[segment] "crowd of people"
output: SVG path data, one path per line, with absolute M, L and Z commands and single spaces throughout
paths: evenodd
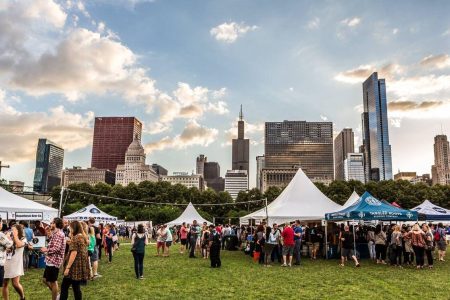
M 60 218 L 55 218 L 48 226 L 38 220 L 30 227 L 28 222 L 22 221 L 18 223 L 14 220 L 10 220 L 8 224 L 2 223 L 0 235 L 0 281 L 2 285 L 2 293 L 3 299 L 9 299 L 9 288 L 10 282 L 20 299 L 25 299 L 25 291 L 20 282 L 20 278 L 30 267 L 39 265 L 39 258 L 45 257 L 45 269 L 43 273 L 43 282 L 50 292 L 52 300 L 63 300 L 68 299 L 69 290 L 71 287 L 76 300 L 82 299 L 81 287 L 89 281 L 101 277 L 98 271 L 98 263 L 103 251 L 108 258 L 108 262 L 112 261 L 113 252 L 119 248 L 119 241 L 115 226 L 110 224 L 95 226 L 95 219 L 91 218 L 87 222 L 73 221 L 69 222 Z M 58 278 L 61 272 L 63 276 L 60 289 L 58 285 Z M 44 239 L 46 247 L 38 246 L 40 239 Z
M 333 226 L 326 235 L 323 227 L 316 224 L 302 224 L 298 221 L 281 225 L 273 224 L 271 228 L 264 222 L 257 226 L 242 226 L 198 224 L 195 220 L 190 224 L 184 223 L 178 226 L 161 225 L 153 227 L 140 224 L 136 227 L 96 224 L 95 219 L 91 218 L 87 222 L 71 221 L 55 218 L 48 226 L 38 221 L 31 226 L 26 222 L 17 223 L 13 220 L 2 226 L 0 233 L 0 279 L 3 299 L 9 299 L 9 285 L 11 284 L 21 299 L 25 299 L 25 291 L 19 279 L 29 267 L 36 264 L 37 252 L 45 256 L 45 269 L 43 275 L 43 281 L 50 291 L 52 300 L 66 300 L 71 286 L 75 300 L 82 299 L 81 287 L 89 281 L 101 277 L 98 271 L 98 262 L 104 254 L 111 264 L 114 251 L 119 249 L 120 237 L 131 237 L 131 250 L 134 261 L 136 279 L 144 279 L 144 264 L 145 250 L 151 239 L 156 240 L 156 256 L 169 257 L 172 244 L 179 243 L 179 254 L 188 254 L 189 258 L 201 257 L 210 260 L 212 268 L 221 268 L 220 250 L 236 250 L 240 249 L 264 266 L 269 267 L 276 261 L 284 267 L 300 265 L 302 256 L 309 256 L 312 261 L 324 256 L 325 251 L 335 247 L 340 255 L 340 265 L 344 266 L 347 261 L 352 260 L 357 268 L 361 266 L 359 260 L 365 256 L 377 264 L 388 264 L 399 267 L 415 265 L 417 269 L 433 268 L 435 260 L 444 261 L 450 228 L 446 228 L 443 224 L 384 225 L 369 226 L 363 225 L 350 225 Z M 45 238 L 47 246 L 36 249 L 39 238 Z M 58 283 L 59 272 L 64 276 L 59 290 Z
M 325 230 L 316 224 L 302 225 L 298 220 L 292 223 L 286 223 L 281 227 L 275 224 L 271 227 L 263 222 L 257 226 L 242 227 L 240 231 L 240 241 L 244 248 L 246 253 L 250 255 L 262 265 L 268 266 L 277 261 L 284 267 L 295 265 L 300 265 L 301 256 L 308 256 L 313 260 L 325 256 L 326 249 L 334 248 L 340 255 L 340 266 L 344 266 L 348 260 L 352 260 L 357 268 L 361 266 L 359 260 L 365 256 L 378 264 L 388 264 L 399 267 L 414 265 L 414 260 L 416 268 L 422 269 L 426 266 L 433 268 L 435 258 L 440 261 L 444 261 L 450 228 L 446 227 L 441 223 L 436 225 L 430 224 L 399 225 L 395 224 L 383 226 L 379 224 L 375 226 L 355 225 L 355 229 L 348 225 L 342 224 L 331 229 L 327 236 L 329 247 L 325 247 Z

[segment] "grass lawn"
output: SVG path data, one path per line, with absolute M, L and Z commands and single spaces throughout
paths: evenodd
M 84 299 L 204 299 L 208 297 L 215 299 L 376 299 L 450 299 L 450 262 L 441 263 L 437 262 L 433 270 L 416 270 L 412 268 L 400 269 L 388 266 L 377 265 L 363 260 L 359 269 L 350 264 L 343 268 L 339 267 L 337 260 L 319 260 L 314 262 L 304 259 L 301 267 L 283 268 L 277 265 L 270 268 L 263 268 L 241 252 L 222 252 L 222 269 L 209 269 L 209 262 L 201 258 L 189 259 L 174 250 L 170 258 L 154 257 L 156 246 L 148 246 L 146 254 L 144 272 L 145 280 L 135 280 L 130 245 L 125 245 L 114 255 L 112 264 L 107 264 L 104 256 L 100 265 L 100 273 L 104 276 L 82 288 Z M 31 270 L 20 280 L 24 286 L 27 299 L 50 299 L 50 294 L 40 282 L 44 270 Z M 11 299 L 19 299 L 10 287 Z M 178 245 L 171 248 L 178 251 Z M 73 299 L 71 293 L 69 299 Z

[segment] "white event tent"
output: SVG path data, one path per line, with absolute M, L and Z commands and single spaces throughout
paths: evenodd
M 96 219 L 96 223 L 105 223 L 116 224 L 117 222 L 117 217 L 112 216 L 108 214 L 107 214 L 96 207 L 95 205 L 91 204 L 84 208 L 83 208 L 76 212 L 69 215 L 62 217 L 70 221 L 78 220 L 76 221 L 85 221 L 90 220 L 88 219 L 92 217 Z
M 356 203 L 361 197 L 355 192 L 357 191 L 354 191 L 347 201 L 344 203 L 343 208 L 344 209 L 349 207 Z
M 187 224 L 192 224 L 195 219 L 199 225 L 205 222 L 209 225 L 211 224 L 210 222 L 206 220 L 200 215 L 191 202 L 190 202 L 182 214 L 176 219 L 166 224 L 166 225 L 170 227 L 176 225 L 180 225 L 184 222 Z
M 417 211 L 419 214 L 419 220 L 432 221 L 438 221 L 449 222 L 450 220 L 450 210 L 444 208 L 436 205 L 429 201 L 430 200 L 425 200 L 423 203 L 411 209 L 412 210 Z
M 338 211 L 342 209 L 342 206 L 334 202 L 324 195 L 305 174 L 300 168 L 289 184 L 277 198 L 267 206 L 267 215 L 265 207 L 239 219 L 241 223 L 245 223 L 251 219 L 259 220 L 266 219 L 268 214 L 269 224 L 276 223 L 280 224 L 285 222 L 289 222 L 297 220 L 306 221 L 311 221 L 324 220 L 326 212 L 333 211 Z
M 58 210 L 35 202 L 19 196 L 12 193 L 0 187 L 0 217 L 5 220 L 7 219 L 26 220 L 40 220 L 49 221 L 58 216 Z

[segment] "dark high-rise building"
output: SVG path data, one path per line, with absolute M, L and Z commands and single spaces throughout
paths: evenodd
M 375 71 L 363 84 L 363 101 L 364 111 L 362 114 L 362 125 L 364 158 L 366 182 L 371 181 L 390 180 L 393 178 L 392 171 L 391 145 L 389 143 L 388 120 L 387 113 L 387 101 L 385 79 L 378 79 L 378 75 Z
M 168 170 L 161 166 L 162 165 L 156 164 L 152 164 L 151 168 L 155 171 L 158 176 L 167 176 L 168 174 Z
M 204 167 L 204 171 L 203 175 L 205 180 L 207 181 L 211 179 L 215 179 L 220 177 L 220 166 L 218 162 L 205 162 Z
M 333 180 L 334 176 L 333 149 L 333 126 L 332 122 L 283 121 L 285 122 L 265 122 L 265 169 L 291 170 L 301 168 L 311 180 L 316 181 L 328 182 Z
M 335 175 L 335 180 L 345 180 L 344 169 L 344 162 L 347 157 L 347 153 L 354 153 L 354 134 L 352 129 L 346 128 L 341 131 L 334 141 L 334 153 Z
M 41 193 L 48 193 L 52 191 L 53 187 L 57 186 L 61 184 L 61 180 L 64 156 L 64 149 L 49 140 L 42 138 L 38 142 L 36 157 L 36 165 L 33 186 L 33 191 Z
M 142 127 L 142 123 L 134 117 L 97 117 L 95 120 L 92 155 L 91 167 L 102 169 L 106 169 L 115 172 L 117 165 L 125 163 L 125 154 L 130 144 L 132 143 L 135 136 L 141 141 Z
M 232 170 L 246 170 L 248 176 L 249 172 L 249 139 L 245 139 L 245 133 L 244 135 L 245 128 L 244 119 L 243 121 L 242 104 L 241 107 L 238 124 L 238 135 L 237 139 L 232 139 Z

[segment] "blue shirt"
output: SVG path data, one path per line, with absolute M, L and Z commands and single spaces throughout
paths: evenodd
M 297 240 L 301 239 L 301 236 L 299 237 L 296 235 L 295 234 L 301 233 L 300 234 L 302 235 L 303 234 L 303 230 L 301 226 L 296 227 L 298 226 L 294 227 L 294 236 L 294 241 Z
M 33 238 L 33 230 L 30 228 L 25 228 L 24 230 L 25 236 L 27 240 L 27 242 L 31 242 Z

